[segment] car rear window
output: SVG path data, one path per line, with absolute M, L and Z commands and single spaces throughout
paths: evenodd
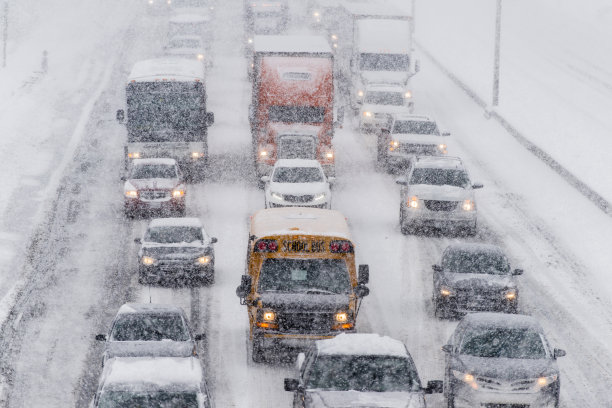
M 169 313 L 167 314 L 128 314 L 120 315 L 113 326 L 110 338 L 111 341 L 160 341 L 164 340 L 181 341 L 188 341 L 190 338 L 189 332 L 183 320 L 179 314 L 175 313 Z
M 482 251 L 456 250 L 452 250 L 445 253 L 442 260 L 442 265 L 445 270 L 454 273 L 464 273 L 487 274 L 503 275 L 510 273 L 510 266 L 504 254 Z

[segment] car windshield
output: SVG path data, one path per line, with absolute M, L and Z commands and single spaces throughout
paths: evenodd
M 410 59 L 408 55 L 402 54 L 386 54 L 362 53 L 360 56 L 360 70 L 365 71 L 409 71 Z
M 510 273 L 510 266 L 506 257 L 500 253 L 481 251 L 457 250 L 447 251 L 443 257 L 442 262 L 443 268 L 447 271 L 454 273 L 463 273 L 486 274 L 504 275 Z
M 398 92 L 369 91 L 366 93 L 365 102 L 366 104 L 387 105 L 402 106 L 404 103 L 403 93 Z
M 298 123 L 322 123 L 325 115 L 325 107 L 309 106 L 269 106 L 269 120 L 273 122 Z
M 425 121 L 403 120 L 396 120 L 393 125 L 392 133 L 403 134 L 409 134 L 432 135 L 439 135 L 439 131 L 437 126 L 435 122 Z
M 420 390 L 420 382 L 416 370 L 409 359 L 389 356 L 363 356 L 337 355 L 329 356 L 318 356 L 312 367 L 307 382 L 307 388 L 340 391 L 354 390 L 364 392 L 415 392 Z
M 181 226 L 169 226 L 165 227 L 152 227 L 148 229 L 145 235 L 145 241 L 150 242 L 166 244 L 179 243 L 189 243 L 197 241 L 203 241 L 202 229 L 197 227 Z
M 171 40 L 168 46 L 170 48 L 200 48 L 200 43 L 198 40 L 194 39 L 175 39 Z
M 469 185 L 469 179 L 466 172 L 462 170 L 430 168 L 418 168 L 413 171 L 410 181 L 410 184 L 415 185 L 419 184 L 430 185 L 435 185 L 439 186 L 446 185 L 465 188 Z
M 130 179 L 145 179 L 164 178 L 169 179 L 173 178 L 177 178 L 177 173 L 176 169 L 174 165 L 156 164 L 147 164 L 143 165 L 137 165 L 132 168 Z
M 282 183 L 302 183 L 323 182 L 323 176 L 320 169 L 317 167 L 277 167 L 274 171 L 273 182 Z
M 125 391 L 104 391 L 100 397 L 98 408 L 140 408 L 144 407 L 151 408 L 198 408 L 198 400 L 196 392 L 169 392 L 161 391 L 147 392 Z
M 114 324 L 112 330 L 110 337 L 110 341 L 160 341 L 164 340 L 181 341 L 186 341 L 190 340 L 190 334 L 181 316 L 177 313 L 168 313 L 166 314 L 126 314 L 120 315 Z
M 351 288 L 347 266 L 344 259 L 283 259 L 265 259 L 261 269 L 259 279 L 259 288 L 260 292 L 275 291 L 296 293 L 306 293 L 311 292 L 315 293 L 348 294 Z
M 460 350 L 460 354 L 479 357 L 494 358 L 535 359 L 542 359 L 547 357 L 546 349 L 541 335 L 537 332 L 532 330 L 520 328 L 490 328 L 488 329 L 478 329 L 471 333 L 467 333 L 462 343 Z

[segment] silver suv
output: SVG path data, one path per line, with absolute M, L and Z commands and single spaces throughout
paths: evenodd
M 464 231 L 469 235 L 475 235 L 477 230 L 477 209 L 474 190 L 484 186 L 479 183 L 472 183 L 461 159 L 454 157 L 417 156 L 412 158 L 408 161 L 404 176 L 397 178 L 396 183 L 402 186 L 400 196 L 400 214 L 399 221 L 402 233 L 407 234 L 425 228 L 446 228 L 452 231 Z

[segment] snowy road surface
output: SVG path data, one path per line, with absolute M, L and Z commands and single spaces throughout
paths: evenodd
M 250 156 L 250 135 L 247 118 L 250 89 L 246 76 L 246 63 L 241 53 L 241 1 L 233 0 L 219 4 L 216 23 L 215 64 L 208 77 L 209 107 L 217 119 L 209 134 L 211 158 L 209 178 L 203 183 L 188 186 L 188 215 L 201 217 L 208 232 L 220 240 L 216 247 L 216 283 L 200 289 L 145 287 L 137 283 L 135 237 L 140 237 L 147 220 L 126 221 L 122 215 L 121 172 L 124 129 L 113 121 L 115 109 L 123 106 L 125 76 L 132 62 L 158 53 L 162 43 L 156 33 L 163 32 L 163 19 L 144 15 L 137 17 L 123 48 L 116 50 L 117 61 L 99 98 L 95 98 L 95 89 L 85 90 L 95 101 L 85 124 L 86 134 L 76 149 L 76 158 L 61 176 L 61 189 L 51 222 L 39 225 L 45 231 L 31 247 L 24 268 L 32 278 L 30 301 L 4 336 L 13 341 L 3 355 L 4 404 L 11 407 L 36 406 L 55 407 L 86 406 L 94 393 L 100 369 L 102 347 L 93 340 L 95 334 L 105 332 L 119 306 L 126 301 L 173 303 L 183 306 L 197 332 L 208 333 L 200 355 L 206 365 L 218 407 L 283 407 L 291 404 L 291 394 L 283 391 L 283 378 L 295 374 L 290 364 L 253 364 L 248 357 L 246 311 L 234 293 L 243 272 L 249 215 L 263 207 L 263 192 L 257 188 Z M 483 117 L 481 110 L 438 70 L 423 60 L 421 70 L 414 83 L 418 112 L 430 113 L 452 131 L 448 153 L 463 157 L 473 178 L 486 186 L 477 193 L 481 217 L 477 236 L 468 240 L 498 243 L 507 249 L 514 266 L 526 269 L 521 281 L 521 311 L 536 316 L 544 326 L 554 347 L 566 348 L 568 355 L 559 362 L 562 374 L 562 407 L 612 407 L 612 317 L 612 282 L 608 278 L 612 221 L 499 127 Z M 443 355 L 440 349 L 457 323 L 433 318 L 431 268 L 447 244 L 466 239 L 433 235 L 403 236 L 398 229 L 399 190 L 393 176 L 376 169 L 374 137 L 357 133 L 348 116 L 344 128 L 336 132 L 337 182 L 333 190 L 333 207 L 347 215 L 357 247 L 357 262 L 371 265 L 371 295 L 365 299 L 358 323 L 359 331 L 383 333 L 405 341 L 416 363 L 423 381 L 442 378 Z M 427 397 L 430 407 L 443 407 L 442 396 Z M 103 83 L 102 71 L 95 76 Z

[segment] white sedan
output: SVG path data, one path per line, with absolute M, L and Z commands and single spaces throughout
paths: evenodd
M 315 160 L 295 159 L 279 159 L 275 164 L 270 176 L 264 176 L 260 179 L 265 183 L 265 208 L 296 206 L 304 207 L 331 208 L 331 199 L 330 184 L 336 179 L 332 177 L 326 177 L 319 162 Z

